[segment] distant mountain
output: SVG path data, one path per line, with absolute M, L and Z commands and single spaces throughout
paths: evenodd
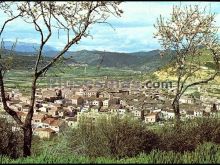
M 94 51 L 83 50 L 81 51 L 73 52 L 69 52 L 66 56 L 70 57 L 76 61 L 77 62 L 81 63 L 85 63 L 89 65 L 98 66 L 110 67 L 127 68 L 138 70 L 149 71 L 154 71 L 168 63 L 170 61 L 170 57 L 166 56 L 162 58 L 161 57 L 159 53 L 159 50 L 157 50 L 146 52 L 123 53 L 114 52 Z
M 168 56 L 161 58 L 159 50 L 154 50 L 146 52 L 121 53 L 117 52 L 95 51 L 82 50 L 80 51 L 75 51 L 77 52 L 70 51 L 66 52 L 64 56 L 65 57 L 69 59 L 66 63 L 67 64 L 76 63 L 80 63 L 87 64 L 93 66 L 114 67 L 118 68 L 131 69 L 145 71 L 153 71 L 157 70 L 165 65 L 170 61 L 170 57 Z M 34 46 L 35 48 L 39 48 L 39 44 L 35 44 L 20 42 L 18 42 L 14 53 L 15 54 L 19 56 L 23 56 L 20 58 L 25 64 L 25 60 L 24 56 L 32 56 L 36 54 L 36 52 L 33 47 Z M 44 53 L 44 55 L 48 58 L 50 58 L 55 56 L 60 52 L 54 48 L 49 46 L 45 46 Z M 5 48 L 10 50 L 11 48 L 12 42 L 6 40 L 5 44 Z M 33 62 L 35 58 L 31 58 Z M 30 61 L 26 61 L 27 64 Z
M 15 47 L 14 51 L 23 52 L 36 52 L 36 50 L 38 50 L 40 46 L 40 44 L 32 43 L 21 42 L 17 42 Z M 11 50 L 12 46 L 15 43 L 11 41 L 4 41 L 4 48 L 10 50 Z M 45 46 L 43 50 L 43 52 L 56 51 L 58 50 L 53 47 L 46 45 Z
M 6 59 L 12 55 L 12 69 L 26 70 L 30 70 L 35 67 L 37 57 L 34 55 L 37 53 L 31 52 L 21 52 L 13 51 L 5 49 L 3 50 L 1 50 L 0 57 L 2 59 Z M 52 59 L 51 57 L 46 57 L 48 56 L 41 58 L 40 62 L 39 63 L 39 67 L 42 67 L 49 63 Z M 66 60 L 62 60 L 62 64 L 65 65 L 76 63 L 73 59 L 70 59 Z M 61 58 L 64 59 L 66 58 Z

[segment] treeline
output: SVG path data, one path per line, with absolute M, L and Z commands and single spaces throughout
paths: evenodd
M 186 121 L 181 123 L 178 127 L 172 125 L 158 126 L 158 128 L 153 130 L 148 128 L 145 124 L 135 119 L 129 118 L 129 117 L 121 119 L 117 117 L 112 117 L 108 119 L 106 118 L 101 118 L 95 122 L 91 120 L 85 119 L 81 120 L 78 128 L 69 132 L 69 134 L 66 134 L 68 143 L 69 149 L 77 154 L 93 157 L 103 156 L 106 157 L 122 158 L 125 157 L 133 157 L 143 153 L 147 154 L 154 150 L 179 152 L 182 153 L 188 151 L 195 151 L 198 146 L 206 142 L 210 142 L 216 144 L 220 144 L 220 120 L 216 118 L 217 119 L 206 118 L 191 120 Z
M 113 162 L 137 162 L 166 163 L 165 161 L 172 163 L 186 163 L 190 161 L 203 163 L 220 162 L 219 150 L 220 138 L 220 120 L 218 119 L 204 118 L 186 121 L 181 123 L 178 127 L 171 125 L 159 126 L 155 129 L 149 129 L 146 125 L 135 119 L 129 118 L 129 117 L 121 119 L 117 117 L 110 117 L 108 118 L 101 118 L 96 121 L 87 118 L 83 118 L 79 124 L 78 128 L 72 129 L 68 128 L 58 136 L 57 136 L 50 140 L 34 138 L 32 150 L 32 157 L 27 159 L 28 160 L 35 158 L 40 162 L 46 161 L 45 162 L 54 160 L 56 162 L 71 162 L 75 159 L 79 161 L 80 158 L 85 161 L 97 162 L 98 160 L 107 161 L 104 163 Z M 18 145 L 8 146 L 10 148 L 4 148 L 5 151 L 14 151 L 13 155 L 9 152 L 2 152 L 1 155 L 12 157 L 18 157 L 20 152 Z M 19 138 L 14 138 L 13 144 L 19 144 Z M 1 140 L 1 147 L 4 145 L 7 140 Z M 14 135 L 12 136 L 18 136 L 18 134 Z M 17 149 L 13 149 L 14 146 Z

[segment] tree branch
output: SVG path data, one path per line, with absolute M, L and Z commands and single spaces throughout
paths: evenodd
M 19 126 L 23 127 L 23 123 L 16 112 L 10 108 L 8 107 L 6 98 L 5 93 L 4 84 L 3 80 L 2 69 L 0 71 L 0 87 L 1 93 L 2 103 L 5 111 L 14 118 L 14 119 Z
M 218 70 L 214 75 L 209 78 L 205 80 L 198 81 L 190 84 L 185 87 L 181 93 L 181 95 L 190 87 L 197 85 L 202 84 L 208 83 L 209 81 L 214 80 L 216 76 L 220 73 Z

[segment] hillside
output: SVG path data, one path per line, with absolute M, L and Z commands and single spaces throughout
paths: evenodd
M 86 63 L 93 66 L 100 65 L 106 67 L 131 68 L 130 69 L 145 71 L 154 71 L 163 66 L 169 61 L 169 57 L 166 57 L 162 59 L 161 58 L 159 54 L 159 50 L 156 50 L 148 52 L 141 52 L 127 53 L 109 52 L 97 51 L 93 51 L 81 50 L 83 51 L 73 52 L 72 53 L 68 55 L 77 61 L 77 62 L 82 63 Z
M 35 65 L 37 57 L 36 58 L 36 53 L 32 52 L 24 52 L 12 51 L 5 49 L 1 51 L 1 60 L 6 60 L 4 59 L 11 58 L 12 60 L 12 69 L 25 70 L 27 70 L 32 69 Z M 43 66 L 49 62 L 49 61 L 53 58 L 45 56 L 40 61 L 39 65 L 42 66 Z M 70 63 L 74 63 L 76 62 L 72 59 L 67 60 L 63 63 L 66 64 Z
M 94 51 L 83 50 L 79 51 L 73 52 L 70 51 L 66 53 L 64 57 L 69 59 L 65 62 L 69 64 L 76 63 L 80 63 L 87 64 L 91 66 L 113 67 L 117 68 L 130 69 L 142 71 L 155 71 L 162 67 L 166 64 L 168 63 L 170 58 L 168 56 L 163 58 L 161 58 L 159 54 L 159 50 L 155 50 L 147 52 L 122 53 L 118 52 L 114 52 Z M 29 48 L 27 51 L 23 52 L 19 51 L 15 51 L 13 52 L 15 61 L 16 61 L 15 66 L 20 69 L 31 68 L 34 66 L 34 62 L 35 58 L 34 56 L 37 52 L 28 52 Z M 47 61 L 52 57 L 53 57 L 60 52 L 54 50 L 44 51 L 45 58 L 44 56 L 45 61 Z M 10 51 L 6 49 L 4 54 L 9 54 Z

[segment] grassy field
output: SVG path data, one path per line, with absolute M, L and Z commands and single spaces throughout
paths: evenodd
M 62 79 L 63 82 L 70 81 L 77 81 L 98 80 L 103 80 L 107 78 L 110 80 L 140 80 L 145 78 L 149 78 L 148 74 L 146 73 L 143 74 L 137 71 L 129 70 L 125 70 L 116 68 L 112 68 L 102 67 L 98 69 L 97 67 L 90 66 L 85 69 L 85 67 L 77 67 L 72 66 L 68 67 L 56 68 L 51 68 L 47 73 L 45 76 L 40 77 L 37 83 L 39 88 L 40 87 L 47 87 L 51 78 L 55 81 L 57 80 L 59 81 Z M 5 76 L 5 86 L 8 88 L 17 88 L 23 90 L 24 92 L 29 90 L 31 86 L 32 76 L 32 71 L 22 70 L 10 70 Z
M 91 163 L 100 164 L 108 164 L 112 163 L 117 164 L 158 164 L 195 164 L 193 163 L 199 164 L 214 163 L 212 164 L 220 163 L 220 147 L 211 143 L 206 143 L 204 144 L 199 146 L 194 152 L 190 152 L 178 153 L 171 151 L 164 151 L 154 150 L 152 151 L 148 154 L 141 154 L 138 156 L 130 158 L 117 159 L 104 157 L 93 158 L 84 156 L 74 155 L 65 155 L 67 154 L 53 152 L 52 150 L 48 151 L 48 150 L 43 151 L 41 155 L 28 157 L 29 158 L 22 158 L 16 159 L 14 160 L 4 156 L 1 156 L 0 161 L 1 164 L 27 164 L 31 163 L 36 164 L 51 164 L 62 163 L 83 164 L 87 164 Z
M 143 81 L 147 80 L 156 81 L 167 81 L 167 80 L 171 81 L 176 82 L 176 78 L 170 75 L 167 71 L 163 70 L 152 73 L 142 72 L 137 71 L 114 68 L 103 67 L 99 68 L 92 66 L 87 67 L 83 67 L 65 66 L 67 67 L 52 68 L 48 71 L 46 75 L 39 78 L 37 82 L 37 87 L 50 87 L 50 78 L 54 84 L 57 80 L 57 87 L 60 81 L 66 84 L 67 81 L 71 82 L 75 82 L 82 83 L 86 81 L 95 80 L 104 80 L 107 78 L 110 80 L 124 80 L 122 81 L 128 80 Z M 17 88 L 21 90 L 24 94 L 28 94 L 30 91 L 32 79 L 32 71 L 22 70 L 10 70 L 5 77 L 5 86 L 8 88 Z M 213 88 L 212 85 L 216 85 L 220 84 L 220 80 L 218 77 L 216 80 L 206 85 L 201 86 L 206 89 L 210 96 L 220 98 L 220 92 L 217 87 Z M 195 92 L 198 88 L 191 88 L 185 92 L 189 94 Z

